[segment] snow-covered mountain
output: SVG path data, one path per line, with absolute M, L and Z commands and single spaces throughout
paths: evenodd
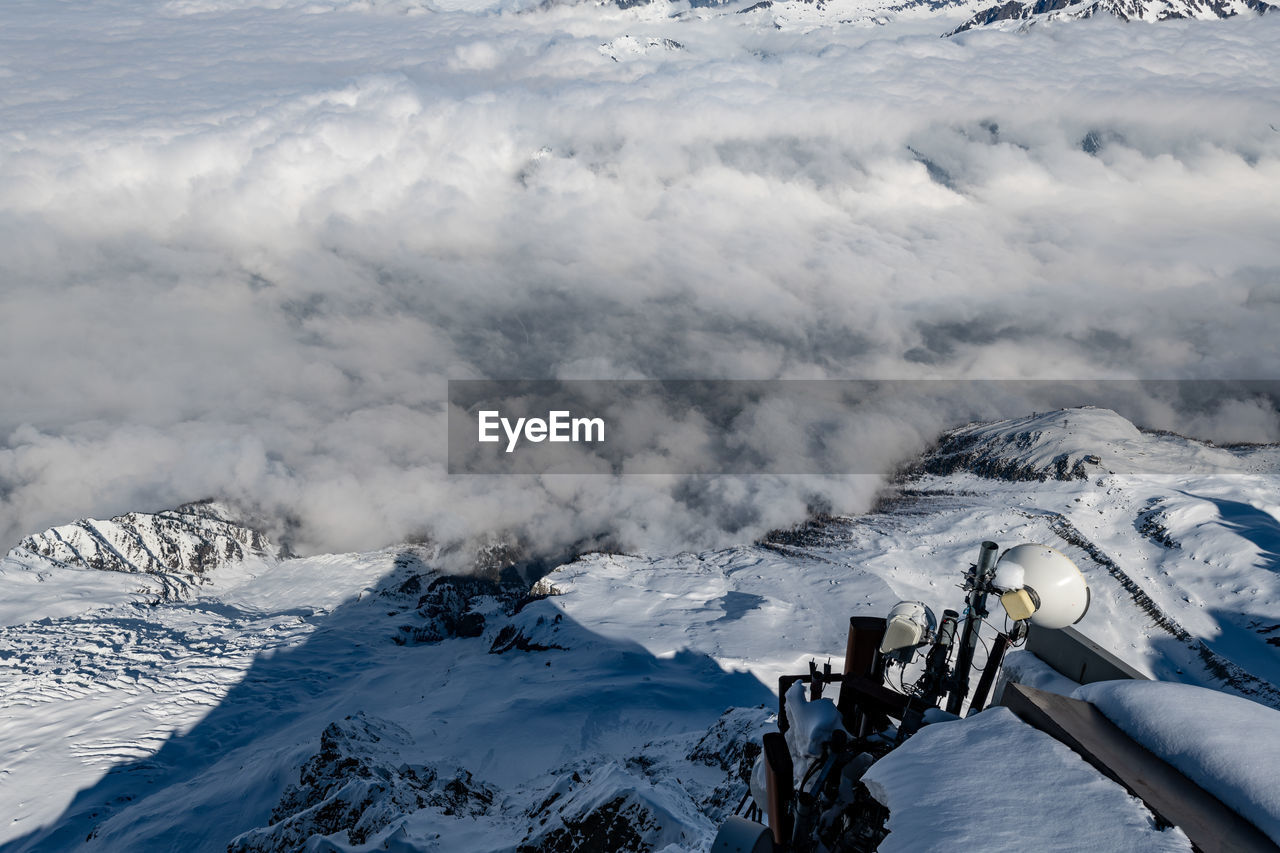
M 912 21 L 949 20 L 957 16 L 971 15 L 981 8 L 984 0 L 759 0 L 759 2 L 745 3 L 734 9 L 734 14 L 742 15 L 746 20 L 762 23 L 784 31 L 807 31 L 825 26 L 848 25 L 867 27 L 884 26 L 896 21 L 908 22 Z
M 107 520 L 83 519 L 70 524 L 55 527 L 23 539 L 14 550 L 41 556 L 58 565 L 122 572 L 205 574 L 217 566 L 241 562 L 249 557 L 280 558 L 287 552 L 269 541 L 265 534 L 237 520 L 237 513 L 225 504 L 206 499 L 155 514 L 133 512 Z
M 941 35 L 951 35 L 979 28 L 1021 29 L 1041 22 L 1079 20 L 1107 14 L 1123 21 L 1218 20 L 1236 17 L 1262 15 L 1280 8 L 1266 0 L 1011 0 L 993 5 L 990 0 L 760 0 L 733 4 L 693 2 L 691 9 L 676 11 L 673 16 L 685 19 L 733 15 L 780 30 L 806 32 L 829 26 L 877 27 L 892 24 L 935 26 L 942 28 Z M 683 45 L 670 39 L 625 37 L 601 46 L 601 53 L 618 61 L 656 51 L 681 49 Z M 627 9 L 645 5 L 647 0 L 616 0 L 617 7 Z
M 987 0 L 761 0 L 734 8 L 733 13 L 770 24 L 777 29 L 806 31 L 832 25 L 881 26 L 895 23 L 932 21 L 945 28 L 942 34 L 951 35 L 979 28 L 1018 29 L 1045 22 L 1087 19 L 1100 15 L 1110 15 L 1122 21 L 1157 22 L 1175 20 L 1214 20 L 1266 14 L 1280 8 L 1263 0 L 1015 0 L 994 4 Z M 957 15 L 964 20 L 957 26 L 951 23 Z
M 372 553 L 290 558 L 240 540 L 242 558 L 208 565 L 187 597 L 164 599 L 137 585 L 155 575 L 112 571 L 23 547 L 0 561 L 0 735 L 3 850 L 465 850 L 469 851 L 706 850 L 718 822 L 735 808 L 777 701 L 771 690 L 780 674 L 804 671 L 811 656 L 840 665 L 849 615 L 881 615 L 899 598 L 956 608 L 960 575 L 982 540 L 1046 542 L 1072 556 L 1090 582 L 1094 602 L 1079 629 L 1135 666 L 1164 680 L 1208 686 L 1280 708 L 1280 489 L 1277 447 L 1221 447 L 1140 429 L 1107 409 L 1076 409 L 954 429 L 888 491 L 875 512 L 855 517 L 824 517 L 753 544 L 696 554 L 591 554 L 546 572 L 522 573 L 510 554 L 478 574 L 450 575 L 430 545 L 406 546 Z M 1081 786 L 1080 801 L 1109 815 L 1132 849 L 1187 849 L 1184 836 L 1158 831 L 1121 791 L 1058 750 L 1049 764 L 1028 765 L 1027 772 Z M 903 798 L 900 768 L 928 760 L 927 740 L 872 775 L 901 821 L 925 811 Z M 969 739 L 984 749 L 1033 742 L 997 713 L 932 740 Z M 138 536 L 209 537 L 207 516 L 189 510 L 132 521 Z
M 1279 7 L 1261 0 L 1031 0 L 1009 0 L 1005 3 L 984 8 L 955 30 L 952 34 L 980 27 L 1023 27 L 1046 21 L 1085 19 L 1105 12 L 1123 21 L 1140 21 L 1153 22 L 1182 19 L 1210 20 L 1231 18 L 1240 15 L 1258 15 L 1276 11 Z

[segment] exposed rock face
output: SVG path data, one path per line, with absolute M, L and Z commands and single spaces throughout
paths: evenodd
M 349 844 L 361 845 L 405 814 L 432 808 L 444 815 L 483 815 L 493 806 L 495 791 L 474 779 L 468 771 L 451 767 L 402 763 L 399 752 L 414 745 L 413 737 L 391 722 L 359 714 L 329 725 L 321 736 L 320 750 L 302 766 L 297 784 L 289 786 L 272 812 L 270 825 L 240 835 L 228 845 L 228 853 L 257 853 L 304 849 L 309 838 L 345 832 Z
M 1140 513 L 1135 521 L 1135 527 L 1144 537 L 1169 549 L 1181 549 L 1181 545 L 1172 535 L 1168 527 L 1169 520 L 1162 502 L 1158 500 L 1148 501 L 1147 509 Z
M 297 783 L 288 786 L 273 810 L 269 825 L 239 835 L 228 846 L 228 853 L 268 853 L 365 845 L 371 848 L 447 850 L 457 817 L 480 818 L 492 827 L 501 825 L 518 853 L 640 853 L 674 846 L 695 849 L 741 799 L 762 732 L 771 726 L 771 711 L 762 707 L 728 709 L 706 732 L 653 742 L 624 759 L 593 758 L 554 770 L 533 789 L 502 790 L 476 779 L 463 768 L 435 763 L 417 763 L 429 748 L 394 723 L 361 713 L 330 724 L 321 735 L 319 750 L 300 767 Z M 438 845 L 422 848 L 403 838 L 405 817 L 411 817 L 417 836 L 435 826 Z M 540 791 L 531 804 L 527 794 Z
M 526 603 L 558 593 L 553 586 L 543 580 L 531 586 L 522 576 L 510 554 L 483 551 L 476 558 L 477 574 L 442 574 L 430 568 L 420 555 L 410 548 L 396 558 L 396 569 L 410 573 L 403 582 L 382 595 L 397 601 L 414 620 L 401 625 L 393 639 L 399 644 L 433 643 L 454 637 L 479 637 L 485 633 L 487 615 L 517 614 Z M 514 628 L 503 640 L 514 637 Z
M 507 597 L 501 585 L 487 579 L 462 576 L 440 576 L 425 582 L 427 587 L 417 601 L 416 614 L 422 621 L 400 626 L 395 639 L 398 644 L 438 642 L 451 637 L 478 637 L 484 632 L 485 615 L 472 609 L 477 599 L 484 597 L 500 600 Z
M 763 706 L 754 708 L 731 708 L 726 710 L 685 757 L 690 762 L 718 768 L 726 773 L 725 781 L 717 786 L 702 802 L 702 811 L 719 822 L 730 815 L 748 786 L 753 766 L 762 749 L 762 737 L 765 732 L 774 729 L 774 723 L 770 710 Z
M 1108 410 L 1070 410 L 1008 421 L 964 427 L 944 434 L 934 449 L 923 458 L 919 467 L 926 473 L 944 476 L 963 470 L 986 478 L 1012 481 L 1085 480 L 1098 471 L 1102 461 L 1096 450 L 1118 435 L 1126 438 L 1139 437 L 1139 431 L 1123 418 Z M 1072 417 L 1082 422 L 1078 433 L 1066 429 Z
M 510 611 L 527 592 L 528 586 L 514 574 L 503 573 L 493 577 L 436 574 L 418 562 L 421 571 L 417 571 L 390 593 L 391 597 L 412 600 L 410 614 L 414 620 L 401 625 L 393 639 L 399 644 L 433 643 L 454 637 L 479 637 L 484 633 L 486 622 L 485 611 Z M 397 561 L 397 567 L 409 567 L 417 558 L 411 555 L 402 555 Z
M 13 551 L 30 552 L 68 566 L 122 572 L 202 574 L 220 565 L 239 562 L 250 556 L 278 559 L 287 555 L 285 550 L 271 543 L 265 535 L 241 522 L 229 507 L 212 501 L 201 501 L 153 514 L 133 512 L 107 520 L 85 519 L 52 528 L 22 540 Z
M 617 764 L 607 764 L 594 770 L 585 778 L 577 773 L 561 778 L 543 802 L 529 813 L 534 826 L 517 849 L 519 853 L 595 853 L 600 850 L 621 853 L 644 853 L 674 844 L 687 847 L 700 841 L 710 822 L 692 806 L 686 791 L 672 780 L 655 784 Z
M 512 650 L 517 650 L 527 652 L 535 652 L 555 650 L 565 650 L 564 646 L 554 643 L 543 643 L 529 637 L 520 626 L 508 624 L 501 629 L 490 646 L 489 654 L 503 654 Z
M 767 713 L 761 714 L 762 708 L 731 708 L 726 711 L 698 742 L 686 757 L 689 761 L 719 768 L 729 774 L 730 779 L 748 782 L 753 765 L 761 750 L 760 742 L 762 734 L 772 726 Z

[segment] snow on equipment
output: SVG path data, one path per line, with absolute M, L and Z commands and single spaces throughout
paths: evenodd
M 1089 607 L 1089 587 L 1070 558 L 1045 545 L 1019 544 L 998 557 L 998 545 L 983 541 L 977 562 L 964 574 L 965 611 L 943 610 L 940 621 L 923 601 L 899 601 L 884 618 L 851 617 L 843 672 L 811 660 L 807 674 L 782 676 L 779 680 L 778 732 L 766 733 L 747 793 L 734 816 L 721 825 L 711 853 L 870 853 L 884 837 L 887 813 L 859 781 L 871 764 L 927 724 L 978 712 L 984 707 L 1008 647 L 1024 643 L 1032 625 L 1058 629 L 1079 622 Z M 997 595 L 1008 620 L 989 645 L 978 634 L 990 612 L 987 606 L 990 595 Z M 986 647 L 986 659 L 970 697 L 970 677 L 978 644 Z M 838 702 L 822 696 L 827 685 L 839 685 Z M 767 825 L 751 818 L 767 818 Z
M 904 601 L 897 604 L 890 610 L 883 638 L 880 645 L 880 654 L 895 653 L 905 662 L 910 660 L 917 648 L 926 643 L 932 638 L 936 629 L 936 618 L 930 609 L 920 601 Z
M 1026 544 L 1009 549 L 999 560 L 994 581 L 995 589 L 1004 590 L 1000 601 L 1013 620 L 1029 619 L 1031 624 L 1054 629 L 1064 628 L 1080 621 L 1087 611 L 1090 601 L 1088 586 L 1075 564 L 1063 554 L 1047 546 Z

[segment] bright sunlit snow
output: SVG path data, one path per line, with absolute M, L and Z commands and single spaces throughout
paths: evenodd
M 1174 693 L 1147 704 L 1135 691 L 1177 689 L 1178 684 L 1087 691 L 1117 723 L 1177 765 L 1263 826 L 1272 807 L 1271 763 L 1262 751 L 1212 746 L 1268 727 L 1280 704 L 1274 652 L 1280 598 L 1273 565 L 1257 563 L 1251 529 L 1204 519 L 1195 539 L 1217 556 L 1207 563 L 1150 513 L 1161 501 L 1210 488 L 1265 515 L 1277 499 L 1273 476 L 1260 476 L 1259 448 L 1235 450 L 1235 460 L 1255 473 L 1207 477 L 1108 473 L 1095 462 L 1087 479 L 992 479 L 963 471 L 919 475 L 877 512 L 783 535 L 763 544 L 683 554 L 594 554 L 558 567 L 532 586 L 499 587 L 477 578 L 441 580 L 431 546 L 278 561 L 260 557 L 185 576 L 77 570 L 21 550 L 0 563 L 13 625 L 0 630 L 4 677 L 0 753 L 10 756 L 0 794 L 13 850 L 78 849 L 87 834 L 118 849 L 151 849 L 177 840 L 194 850 L 293 850 L 310 836 L 331 834 L 315 814 L 351 814 L 370 838 L 430 849 L 436 833 L 467 850 L 498 851 L 526 841 L 556 849 L 555 831 L 620 799 L 637 815 L 660 815 L 647 843 L 676 839 L 677 849 L 701 850 L 746 788 L 736 773 L 745 741 L 758 740 L 775 710 L 777 676 L 805 671 L 810 657 L 841 667 L 849 615 L 883 615 L 897 599 L 922 600 L 936 610 L 961 605 L 960 578 L 982 540 L 1049 543 L 1074 559 L 1092 588 L 1093 604 L 1078 628 L 1134 666 L 1163 679 L 1248 696 L 1256 702 L 1215 693 L 1223 713 Z M 1142 849 L 1186 849 L 1178 832 L 1159 832 L 1127 795 L 1044 737 L 986 715 L 928 730 L 876 774 L 899 821 L 889 838 L 900 850 L 959 834 L 991 849 L 1020 829 L 1008 773 L 993 769 L 912 785 L 914 762 L 934 765 L 940 748 L 964 767 L 992 755 L 1042 784 L 1027 797 L 1060 797 L 1034 836 L 1049 845 L 1077 809 L 1099 809 L 1096 833 L 1120 833 Z M 1048 444 L 1102 459 L 1107 441 L 1123 439 L 1158 472 L 1203 448 L 1169 436 L 1137 434 L 1109 411 L 1071 410 L 984 428 L 982 448 L 1017 471 L 1041 450 L 1007 441 L 1034 426 Z M 1017 653 L 1007 669 L 1024 682 L 1068 693 L 1074 686 Z M 386 792 L 355 795 L 353 766 L 390 779 Z M 952 798 L 986 798 L 982 813 L 932 808 Z M 474 636 L 465 636 L 461 614 L 483 617 Z M 1206 607 L 1198 591 L 1209 588 L 1226 604 Z M 1185 754 L 1179 745 L 1191 734 L 1204 748 Z M 336 850 L 364 844 L 338 834 Z
M 1280 440 L 1275 400 L 1223 385 L 1056 402 L 1013 383 L 977 401 L 956 393 L 853 424 L 765 405 L 745 409 L 733 454 L 768 457 L 830 440 L 864 461 L 866 476 L 447 476 L 446 380 L 471 378 L 924 379 L 1269 379 L 1280 369 L 1280 15 L 1126 24 L 1106 17 L 951 33 L 985 4 L 868 0 L 720 4 L 424 0 L 7 0 L 0 9 L 0 544 L 0 684 L 0 844 L 6 850 L 458 850 L 563 849 L 567 836 L 606 826 L 644 830 L 606 844 L 702 851 L 741 797 L 745 747 L 770 725 L 777 676 L 842 656 L 849 615 L 880 615 L 899 598 L 957 607 L 959 577 L 981 541 L 1050 543 L 1078 563 L 1095 596 L 1081 631 L 1144 672 L 1280 707 L 1280 501 L 1277 446 L 1222 446 Z M 1142 849 L 1185 849 L 1178 831 L 1158 832 L 1120 790 L 1053 748 L 1025 771 L 1073 794 L 1058 815 L 1095 807 Z M 921 734 L 982 755 L 1037 739 L 997 713 Z M 664 453 L 677 469 L 717 471 L 705 422 L 675 418 Z M 1226 777 L 1221 796 L 1265 824 L 1276 809 Z M 939 821 L 980 849 L 1006 828 Z M 883 780 L 901 822 L 925 793 Z M 160 513 L 206 498 L 221 499 L 214 521 Z M 916 850 L 936 836 L 898 826 L 889 843 Z M 932 448 L 910 479 L 884 491 L 888 473 Z M 817 512 L 832 521 L 759 542 Z M 529 556 L 532 576 L 512 579 L 498 569 Z M 1154 747 L 1175 736 L 1137 722 Z M 557 568 L 559 554 L 604 549 Z
M 1018 721 L 1006 708 L 996 708 L 971 721 L 934 724 L 873 766 L 864 779 L 875 796 L 891 809 L 890 834 L 878 849 L 887 853 L 899 851 L 941 851 L 955 849 L 1074 851 L 1084 850 L 1191 851 L 1191 845 L 1181 830 L 1158 831 L 1148 810 L 1119 786 L 1094 771 L 1066 746 Z

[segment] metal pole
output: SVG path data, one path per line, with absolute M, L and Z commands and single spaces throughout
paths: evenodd
M 979 561 L 970 579 L 970 587 L 967 599 L 967 613 L 952 680 L 952 689 L 948 698 L 946 710 L 950 713 L 959 715 L 964 699 L 968 692 L 970 671 L 978 641 L 978 631 L 981 619 L 988 615 L 986 607 L 987 596 L 998 553 L 998 544 L 985 540 L 981 545 Z
M 988 659 L 974 692 L 968 713 L 969 717 L 983 709 L 992 686 L 1010 642 L 1009 636 L 1002 632 L 995 639 L 992 645 Z
M 946 609 L 943 613 L 935 641 L 926 659 L 926 667 L 923 687 L 919 696 L 925 706 L 933 706 L 944 692 L 947 679 L 948 658 L 954 641 L 957 622 L 959 615 L 955 610 Z

